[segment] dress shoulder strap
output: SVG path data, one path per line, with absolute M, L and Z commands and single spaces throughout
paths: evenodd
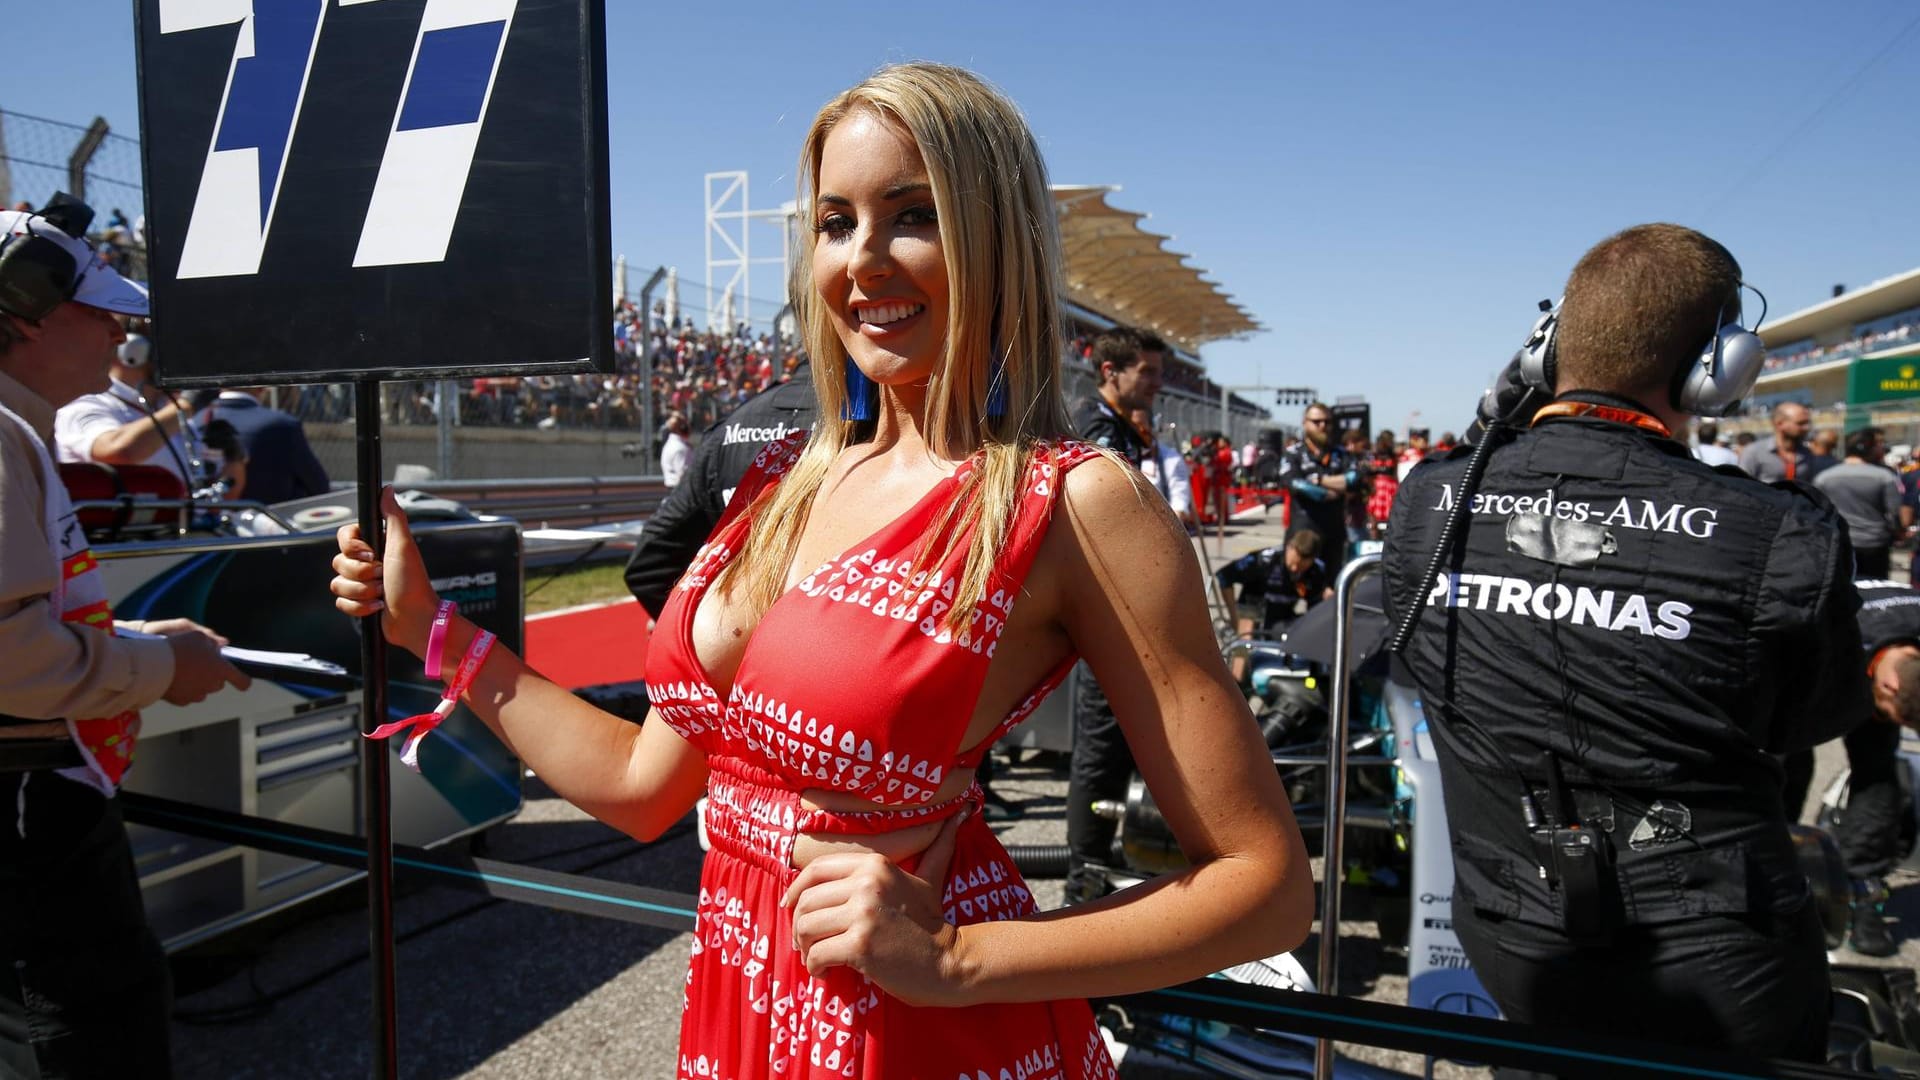
M 1086 462 L 1114 454 L 1077 439 L 1037 444 L 1033 452 L 1020 504 L 997 570 L 1000 576 L 999 586 L 1016 595 L 1032 567 L 1049 526 L 1067 473 Z M 1079 656 L 1071 652 L 1040 680 L 988 737 L 956 756 L 957 767 L 975 768 L 992 744 L 1023 721 L 1068 676 Z
M 1078 439 L 1037 443 L 1032 454 L 1020 503 L 1008 535 L 1001 566 L 1016 582 L 1023 579 L 1050 524 L 1067 472 L 1104 454 L 1099 448 Z

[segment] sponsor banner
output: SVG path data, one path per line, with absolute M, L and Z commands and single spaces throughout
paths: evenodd
M 1920 348 L 1904 356 L 1856 360 L 1848 369 L 1848 403 L 1867 403 L 1920 397 Z
M 356 377 L 419 377 L 612 370 L 602 0 L 141 0 L 136 4 L 154 328 L 166 381 L 174 386 L 334 381 Z
M 1357 431 L 1372 444 L 1370 403 L 1364 402 L 1343 401 L 1328 407 L 1333 429 L 1331 433 L 1334 446 L 1344 446 L 1344 440 L 1349 432 Z

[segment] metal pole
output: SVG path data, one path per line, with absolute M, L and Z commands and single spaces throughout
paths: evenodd
M 454 433 L 454 420 L 459 401 L 458 384 L 453 379 L 440 379 L 435 382 L 435 408 L 437 428 L 437 479 L 449 480 L 454 478 L 455 460 Z
M 1336 993 L 1339 930 L 1341 919 L 1341 887 L 1344 875 L 1343 844 L 1346 809 L 1346 775 L 1351 703 L 1350 653 L 1352 642 L 1352 621 L 1355 586 L 1360 579 L 1377 571 L 1382 557 L 1376 554 L 1352 558 L 1342 569 L 1335 586 L 1336 615 L 1331 690 L 1333 704 L 1327 751 L 1327 787 L 1323 852 L 1320 952 L 1316 982 L 1321 993 Z M 1315 1080 L 1332 1080 L 1335 1044 L 1324 1036 L 1316 1041 Z
M 69 157 L 68 170 L 68 181 L 69 191 L 75 198 L 84 200 L 86 196 L 86 168 L 109 132 L 109 127 L 104 118 L 96 116 Z
M 11 206 L 14 202 L 11 189 L 11 167 L 5 125 L 8 114 L 4 109 L 0 109 L 0 206 Z
M 638 347 L 640 388 L 639 411 L 640 453 L 638 457 L 641 475 L 647 475 L 654 471 L 652 452 L 654 423 L 653 416 L 651 337 L 651 312 L 653 291 L 667 275 L 667 267 L 661 266 L 656 268 L 640 291 L 640 341 Z
M 385 741 L 361 740 L 362 818 L 368 853 L 369 951 L 373 979 L 371 1029 L 373 1040 L 372 1075 L 378 1080 L 398 1078 L 391 826 L 390 751 Z M 380 381 L 364 379 L 355 383 L 356 471 L 359 518 L 363 535 L 378 557 L 384 552 L 384 522 L 380 507 L 382 488 Z M 361 730 L 366 734 L 385 722 L 386 704 L 386 645 L 379 615 L 362 619 L 360 640 L 362 677 Z

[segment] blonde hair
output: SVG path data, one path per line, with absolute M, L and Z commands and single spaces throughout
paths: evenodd
M 912 136 L 928 172 L 948 280 L 948 337 L 928 385 L 927 443 L 938 452 L 959 458 L 984 449 L 984 457 L 944 509 L 914 560 L 923 570 L 946 562 L 970 527 L 974 530 L 947 624 L 957 631 L 970 623 L 1007 536 L 1036 440 L 1060 438 L 1071 431 L 1060 384 L 1060 243 L 1051 192 L 1038 146 L 1016 106 L 983 80 L 957 67 L 920 62 L 887 66 L 825 104 L 804 140 L 798 171 L 798 207 L 813 215 L 824 144 L 835 126 L 859 110 L 871 110 Z M 783 480 L 749 507 L 751 527 L 745 546 L 716 582 L 729 595 L 737 584 L 754 610 L 764 612 L 784 591 L 789 552 L 796 550 L 815 497 L 837 456 L 871 432 L 870 422 L 847 420 L 845 376 L 849 360 L 812 281 L 810 269 L 818 233 L 809 227 L 791 268 L 790 288 L 805 348 L 812 358 L 818 413 L 810 443 Z M 991 379 L 1004 386 L 1005 412 L 987 415 Z

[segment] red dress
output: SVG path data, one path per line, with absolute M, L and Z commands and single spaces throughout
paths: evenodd
M 797 833 L 873 834 L 947 817 L 980 800 L 978 785 L 946 803 L 932 801 L 948 772 L 975 767 L 994 740 L 1026 717 L 1067 674 L 1075 658 L 1064 659 L 989 736 L 973 747 L 961 747 L 990 659 L 1049 522 L 1063 473 L 1097 454 L 1082 443 L 1037 446 L 1006 545 L 971 627 L 955 636 L 944 625 L 968 545 L 937 567 L 912 565 L 926 535 L 974 462 L 934 487 L 903 515 L 806 576 L 767 611 L 751 637 L 725 701 L 711 686 L 692 649 L 692 618 L 708 586 L 746 538 L 745 505 L 792 467 L 806 440 L 803 432 L 764 449 L 664 608 L 649 650 L 646 674 L 654 715 L 706 753 L 710 771 L 706 822 L 711 849 L 704 864 L 682 1023 L 678 1080 L 783 1078 L 1100 1080 L 1117 1076 L 1089 1007 L 1083 1000 L 923 1009 L 896 1001 L 848 967 L 810 977 L 792 946 L 789 917 L 777 903 L 795 876 L 790 856 Z M 1000 844 L 977 813 L 962 824 L 944 890 L 945 918 L 955 926 L 1032 915 L 1038 907 Z M 842 792 L 899 809 L 858 814 L 802 809 L 799 793 L 807 788 Z

